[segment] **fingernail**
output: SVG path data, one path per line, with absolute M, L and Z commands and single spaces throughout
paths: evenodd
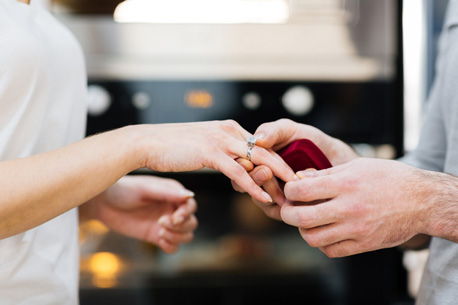
M 161 226 L 165 226 L 167 223 L 167 216 L 163 216 L 159 218 L 158 222 Z
M 184 221 L 184 217 L 181 215 L 179 216 L 177 216 L 173 218 L 173 224 L 176 225 L 182 223 Z
M 163 228 L 161 228 L 158 234 L 160 237 L 164 237 L 165 233 L 165 229 Z
M 262 133 L 258 133 L 260 134 L 254 134 L 254 137 L 256 137 L 256 139 L 262 139 L 265 135 Z
M 257 171 L 255 175 L 255 180 L 256 180 L 260 182 L 265 182 L 268 178 L 268 177 L 267 173 L 265 169 L 260 169 L 262 170 Z
M 317 170 L 313 169 L 308 169 L 304 171 L 300 171 L 295 174 L 301 179 L 308 177 L 312 177 L 314 176 L 314 172 Z
M 195 193 L 189 190 L 183 189 L 179 191 L 179 194 L 183 196 L 190 197 L 194 197 L 195 195 Z
M 298 172 L 295 176 L 294 174 L 293 180 L 295 181 L 299 181 L 300 179 L 298 176 Z
M 262 195 L 264 199 L 270 203 L 274 202 L 273 201 L 273 200 L 269 194 L 265 192 L 263 192 Z

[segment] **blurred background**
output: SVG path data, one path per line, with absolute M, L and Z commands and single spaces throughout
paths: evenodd
M 52 3 L 52 10 L 67 25 L 81 43 L 86 56 L 90 96 L 87 135 L 131 124 L 233 119 L 251 132 L 264 122 L 285 118 L 312 125 L 350 144 L 364 156 L 393 159 L 416 146 L 422 109 L 434 76 L 435 50 L 447 0 L 97 0 L 59 0 Z M 201 170 L 197 172 L 168 174 L 138 171 L 131 174 L 152 174 L 176 179 L 195 192 L 199 208 L 197 214 L 200 224 L 193 242 L 182 247 L 176 255 L 166 255 L 153 246 L 115 234 L 98 222 L 89 222 L 81 226 L 81 304 L 257 304 L 287 303 L 330 304 L 412 304 L 427 252 L 404 253 L 398 249 L 387 249 L 340 259 L 330 259 L 304 242 L 295 228 L 269 219 L 253 204 L 248 196 L 234 192 L 228 179 L 215 171 Z

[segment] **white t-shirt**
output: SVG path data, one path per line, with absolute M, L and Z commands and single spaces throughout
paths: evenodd
M 31 0 L 31 4 L 27 5 L 14 0 L 0 0 L 0 160 L 7 160 L 29 156 L 58 148 L 83 138 L 85 127 L 87 91 L 84 58 L 80 46 L 70 32 L 55 19 L 47 10 L 42 0 Z M 77 224 L 77 210 L 75 209 L 29 231 L 0 241 L 0 304 L 78 304 L 78 265 L 79 257 Z

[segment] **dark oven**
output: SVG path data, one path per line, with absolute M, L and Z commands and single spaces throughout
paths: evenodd
M 107 16 L 62 16 L 62 20 L 68 25 L 82 43 L 88 62 L 90 100 L 87 133 L 91 134 L 131 124 L 183 122 L 234 119 L 251 132 L 264 122 L 285 118 L 312 125 L 351 144 L 365 156 L 392 158 L 402 155 L 403 146 L 403 121 L 400 1 L 390 0 L 330 1 L 288 0 L 289 20 L 277 23 L 120 23 Z M 248 196 L 234 192 L 228 179 L 214 171 L 202 170 L 197 172 L 168 174 L 139 171 L 132 174 L 146 173 L 175 178 L 196 193 L 200 225 L 194 241 L 174 255 L 165 255 L 152 246 L 123 238 L 93 223 L 82 228 L 81 303 L 140 304 L 250 304 L 264 303 L 353 304 L 395 304 L 406 296 L 406 277 L 401 262 L 401 253 L 395 249 L 383 250 L 341 259 L 330 259 L 316 249 L 307 246 L 295 228 L 269 219 L 252 204 Z M 97 259 L 107 264 L 107 268 L 97 267 Z

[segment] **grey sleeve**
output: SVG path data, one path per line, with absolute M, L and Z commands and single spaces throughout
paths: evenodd
M 443 171 L 444 167 L 445 157 L 447 148 L 446 133 L 441 106 L 441 81 L 440 77 L 437 77 L 432 88 L 426 110 L 419 141 L 417 148 L 399 160 L 419 168 L 435 171 Z

